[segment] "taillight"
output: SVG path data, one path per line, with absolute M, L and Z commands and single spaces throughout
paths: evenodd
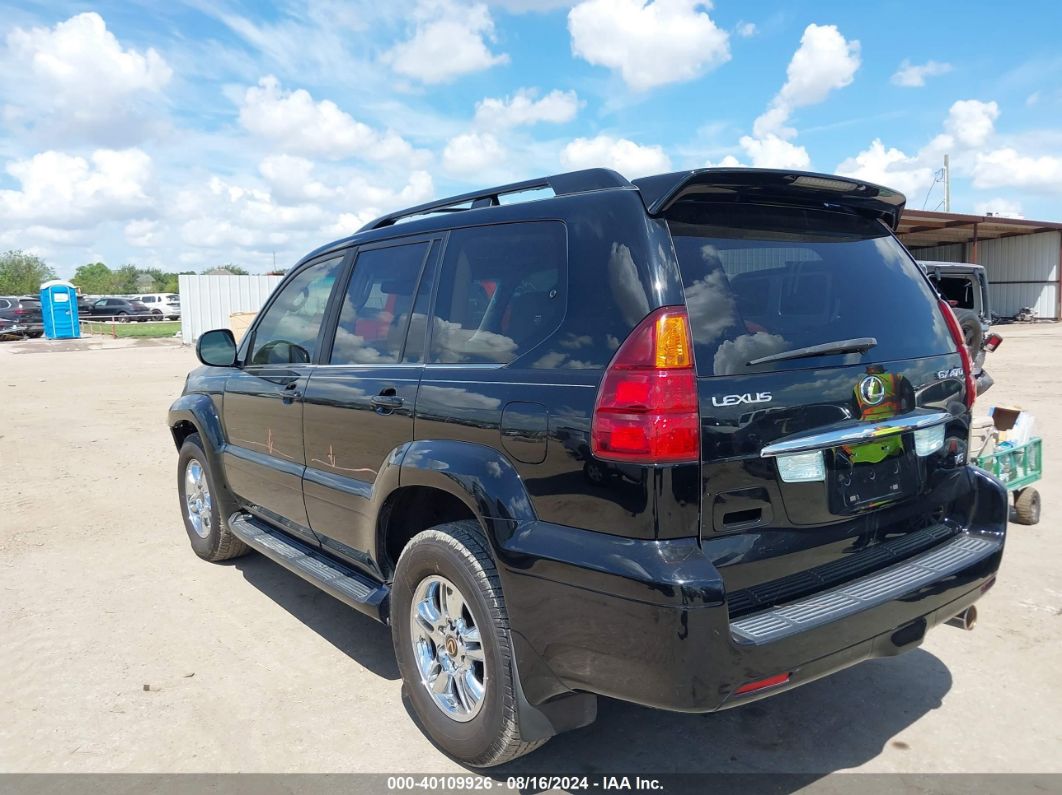
M 952 338 L 956 345 L 961 357 L 965 378 L 965 403 L 968 408 L 972 408 L 976 395 L 976 386 L 973 369 L 973 362 L 959 322 L 949 303 L 941 299 L 939 305 L 951 334 Z
M 984 347 L 987 351 L 992 352 L 996 350 L 1003 340 L 1002 336 L 995 333 L 991 333 L 984 339 Z
M 620 347 L 605 372 L 599 391 L 591 425 L 591 451 L 597 458 L 628 463 L 657 464 L 699 462 L 699 414 L 690 330 L 686 310 L 681 307 L 664 307 L 649 314 L 634 330 Z
M 28 310 L 22 307 L 18 307 L 12 312 L 16 316 L 20 316 L 28 314 Z

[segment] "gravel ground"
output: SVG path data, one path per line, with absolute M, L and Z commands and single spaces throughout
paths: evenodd
M 190 551 L 178 511 L 175 484 L 176 453 L 164 423 L 166 409 L 195 363 L 193 351 L 168 340 L 95 340 L 61 343 L 40 340 L 0 345 L 0 624 L 0 771 L 47 772 L 462 772 L 423 738 L 405 710 L 388 631 L 257 555 L 219 566 L 201 562 Z M 1062 772 L 1062 598 L 1059 476 L 1062 436 L 1057 396 L 1062 390 L 1062 326 L 1001 327 L 1007 341 L 988 361 L 997 384 L 982 402 L 1019 405 L 1036 413 L 1045 442 L 1044 521 L 1035 528 L 1013 525 L 998 584 L 980 604 L 979 626 L 971 634 L 943 627 L 930 634 L 922 648 L 900 657 L 873 661 L 769 700 L 715 716 L 675 715 L 602 699 L 596 725 L 556 738 L 539 752 L 495 773 L 788 772 Z

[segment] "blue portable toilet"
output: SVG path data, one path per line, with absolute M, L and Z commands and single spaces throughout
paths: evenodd
M 76 288 L 71 283 L 60 280 L 51 280 L 41 285 L 40 298 L 45 336 L 49 339 L 67 339 L 80 337 Z

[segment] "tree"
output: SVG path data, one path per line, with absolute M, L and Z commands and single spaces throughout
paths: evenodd
M 223 266 L 211 268 L 203 271 L 201 275 L 249 275 L 248 271 L 231 263 L 230 263 Z
M 112 291 L 116 294 L 125 295 L 135 294 L 140 292 L 137 285 L 138 279 L 140 272 L 136 265 L 128 264 L 114 271 L 114 278 L 112 287 Z
M 38 294 L 42 283 L 55 278 L 55 272 L 39 257 L 16 249 L 0 254 L 0 294 L 9 295 Z
M 75 274 L 71 280 L 85 295 L 106 295 L 114 292 L 114 273 L 101 261 L 80 266 L 76 269 Z

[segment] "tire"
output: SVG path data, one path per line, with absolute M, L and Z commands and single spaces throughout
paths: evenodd
M 972 359 L 976 359 L 982 348 L 984 339 L 984 333 L 980 319 L 974 310 L 956 309 L 955 313 L 967 347 Z
M 118 312 L 116 316 L 117 322 L 121 323 L 125 323 L 129 322 L 128 313 L 124 312 Z
M 220 494 L 199 433 L 193 433 L 186 438 L 180 450 L 177 470 L 179 503 L 187 534 L 194 552 L 202 559 L 213 562 L 227 560 L 246 554 L 250 549 L 231 533 L 219 508 L 219 501 L 215 497 Z M 193 504 L 197 498 L 192 481 L 196 481 L 197 472 L 207 490 L 204 499 L 201 494 L 198 498 L 201 509 L 195 512 L 188 500 L 191 493 Z
M 1034 488 L 1028 487 L 1016 492 L 1014 509 L 1016 522 L 1025 525 L 1034 525 L 1039 523 L 1041 503 L 1039 492 Z
M 436 526 L 415 536 L 404 549 L 397 564 L 391 598 L 391 614 L 393 642 L 407 697 L 423 731 L 439 748 L 452 757 L 475 768 L 502 764 L 537 749 L 549 739 L 524 740 L 519 725 L 512 662 L 509 623 L 497 572 L 478 524 L 474 521 L 461 521 Z M 429 690 L 428 677 L 422 674 L 414 648 L 414 639 L 437 651 L 427 657 L 442 660 L 441 649 L 451 641 L 436 645 L 425 637 L 427 621 L 414 623 L 412 612 L 414 604 L 421 605 L 425 587 L 438 586 L 440 591 L 447 585 L 455 586 L 465 606 L 457 611 L 470 618 L 478 632 L 482 669 L 471 663 L 470 672 L 482 674 L 482 695 L 477 708 L 455 716 L 437 702 L 452 693 L 458 713 L 463 704 L 455 688 L 435 696 Z M 475 642 L 468 646 L 454 644 L 460 655 L 475 648 Z M 467 623 L 463 617 L 451 638 L 464 638 L 459 628 Z M 446 610 L 435 613 L 445 626 Z M 451 681 L 456 689 L 458 676 Z M 436 663 L 431 670 L 441 670 Z

